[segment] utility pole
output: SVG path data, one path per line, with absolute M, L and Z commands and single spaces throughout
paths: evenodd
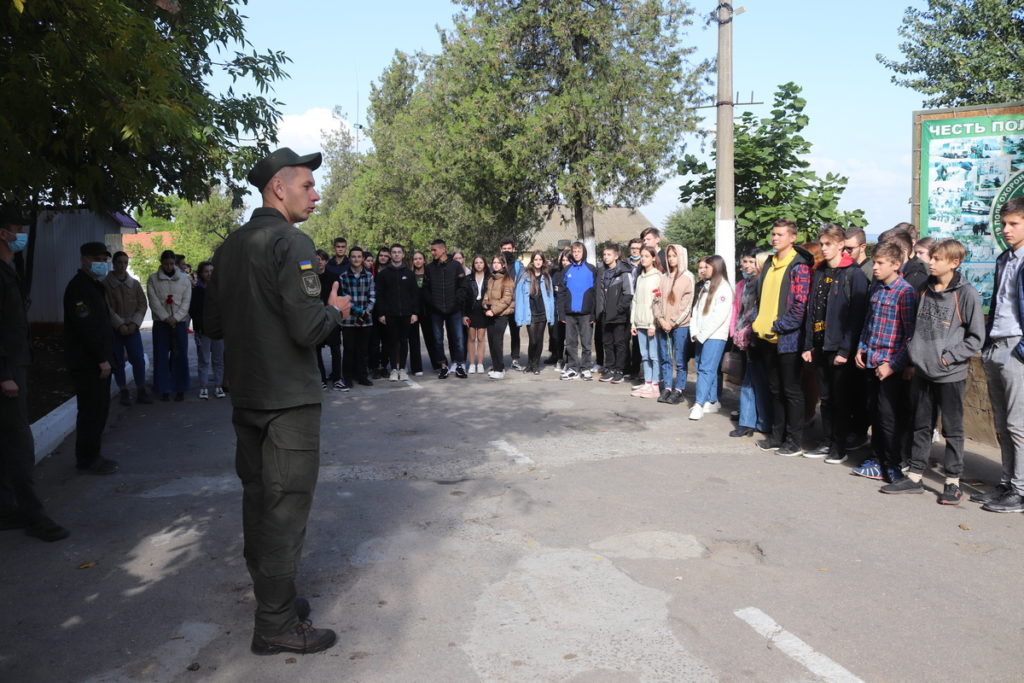
M 735 197 L 734 154 L 734 103 L 732 99 L 733 80 L 732 57 L 732 24 L 734 13 L 732 5 L 721 1 L 716 9 L 716 19 L 719 24 L 717 69 L 718 79 L 717 98 L 716 161 L 715 252 L 724 259 L 729 279 L 735 286 Z

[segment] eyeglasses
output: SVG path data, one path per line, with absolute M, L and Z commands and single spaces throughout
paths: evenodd
M 852 253 L 857 249 L 860 247 L 846 247 L 844 246 L 842 250 L 845 253 Z

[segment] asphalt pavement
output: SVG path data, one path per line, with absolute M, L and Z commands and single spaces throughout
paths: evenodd
M 313 624 L 338 630 L 338 645 L 317 655 L 257 657 L 249 653 L 254 599 L 241 554 L 240 487 L 234 473 L 229 400 L 171 402 L 113 408 L 104 454 L 121 462 L 120 473 L 107 477 L 81 476 L 74 471 L 72 439 L 38 465 L 39 488 L 53 517 L 73 531 L 66 541 L 48 545 L 14 531 L 0 534 L 3 570 L 0 681 L 649 681 L 855 681 L 1020 681 L 1024 619 L 1019 588 L 1024 545 L 1024 515 L 984 513 L 977 504 L 937 505 L 942 479 L 931 472 L 926 495 L 882 496 L 878 483 L 849 475 L 859 458 L 841 465 L 762 453 L 750 438 L 729 439 L 731 395 L 722 412 L 691 423 L 687 407 L 628 397 L 629 386 L 564 381 L 549 369 L 538 376 L 510 372 L 507 380 L 420 377 L 324 394 L 322 465 L 298 583 L 313 605 Z M 998 453 L 969 441 L 965 483 L 998 479 Z

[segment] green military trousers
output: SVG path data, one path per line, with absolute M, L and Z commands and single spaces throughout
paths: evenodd
M 308 517 L 318 476 L 321 404 L 313 404 L 278 410 L 257 410 L 234 408 L 232 421 L 236 432 L 236 471 L 243 485 L 243 511 L 244 555 L 253 583 L 256 603 L 255 633 L 264 636 L 276 636 L 294 628 L 299 623 L 294 604 L 296 593 L 294 580 L 301 554 Z

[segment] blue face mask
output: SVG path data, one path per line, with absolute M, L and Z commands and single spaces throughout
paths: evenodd
M 97 277 L 105 277 L 110 271 L 110 264 L 107 262 L 92 262 L 90 265 L 90 272 Z
M 22 251 L 26 248 L 28 241 L 28 235 L 24 233 L 17 233 L 14 241 L 8 242 L 8 245 L 12 253 L 18 253 Z

